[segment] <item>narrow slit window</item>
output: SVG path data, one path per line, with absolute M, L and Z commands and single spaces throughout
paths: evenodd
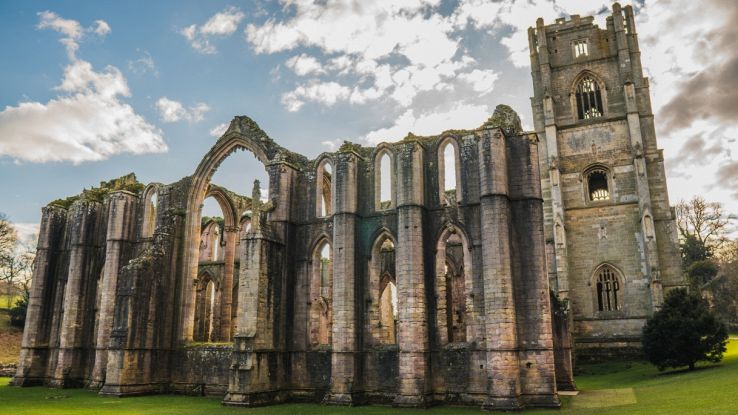
M 578 117 L 580 120 L 601 117 L 603 114 L 603 109 L 601 91 L 597 82 L 592 78 L 588 76 L 582 79 L 577 86 L 576 91 L 576 98 Z
M 380 162 L 380 169 L 379 173 L 380 185 L 380 209 L 383 210 L 388 209 L 392 207 L 392 197 L 391 190 L 392 173 L 391 160 L 388 154 L 384 153 L 381 157 Z
M 609 200 L 610 195 L 609 190 L 607 175 L 606 171 L 601 169 L 597 169 L 590 171 L 587 175 L 589 200 L 594 202 L 599 201 L 604 201 Z
M 322 162 L 317 169 L 317 202 L 318 204 L 317 217 L 326 217 L 333 214 L 332 198 L 332 178 L 333 174 L 332 169 L 332 165 L 327 161 Z
M 620 296 L 620 283 L 614 271 L 610 267 L 604 266 L 598 274 L 596 287 L 597 289 L 598 311 L 615 311 L 621 309 Z

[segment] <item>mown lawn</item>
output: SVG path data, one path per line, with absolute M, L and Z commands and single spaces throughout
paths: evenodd
M 661 373 L 646 363 L 616 363 L 585 366 L 576 380 L 581 391 L 577 397 L 563 397 L 562 411 L 542 410 L 528 411 L 524 414 L 624 414 L 738 414 L 738 338 L 732 338 L 724 362 L 717 365 L 701 365 L 693 372 L 681 371 Z M 0 382 L 0 414 L 100 414 L 104 413 L 129 414 L 239 414 L 247 415 L 270 414 L 300 415 L 305 414 L 335 415 L 342 414 L 440 414 L 481 413 L 480 409 L 440 407 L 429 410 L 416 410 L 373 407 L 342 408 L 311 405 L 293 404 L 251 409 L 223 407 L 218 399 L 164 395 L 121 399 L 97 396 L 94 392 L 82 390 L 54 390 L 41 387 L 17 388 L 8 386 L 9 378 L 2 378 Z

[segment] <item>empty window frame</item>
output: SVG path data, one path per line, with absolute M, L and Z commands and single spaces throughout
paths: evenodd
M 588 42 L 585 38 L 580 40 L 576 40 L 573 44 L 575 57 L 577 58 L 581 56 L 588 56 Z
M 602 266 L 597 273 L 596 290 L 598 310 L 601 311 L 616 311 L 621 309 L 621 302 L 620 281 L 615 271 L 610 266 Z
M 576 100 L 578 119 L 582 120 L 587 119 L 595 118 L 603 116 L 603 112 L 602 95 L 599 84 L 590 76 L 584 76 L 578 83 L 576 89 Z
M 325 159 L 318 166 L 316 173 L 316 201 L 317 203 L 316 216 L 321 217 L 326 217 L 333 214 L 333 170 L 332 165 L 329 160 Z
M 458 146 L 453 139 L 449 138 L 441 143 L 438 150 L 438 159 L 440 200 L 441 205 L 448 205 L 460 201 L 461 195 L 459 178 L 460 172 Z
M 590 202 L 598 202 L 610 200 L 610 195 L 607 170 L 601 168 L 595 168 L 590 170 L 586 173 L 588 197 Z
M 385 150 L 379 153 L 375 162 L 375 190 L 376 210 L 386 210 L 394 207 L 394 170 L 392 164 L 392 159 L 388 151 Z

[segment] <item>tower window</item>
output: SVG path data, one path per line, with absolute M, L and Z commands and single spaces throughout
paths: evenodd
M 592 78 L 586 75 L 578 84 L 576 90 L 576 100 L 579 120 L 600 117 L 603 115 L 603 109 L 601 92 L 598 83 Z
M 597 281 L 596 285 L 598 306 L 598 311 L 615 311 L 621 309 L 620 298 L 620 283 L 618 278 L 614 271 L 608 266 L 602 267 L 597 276 Z
M 607 173 L 604 169 L 593 169 L 587 175 L 587 182 L 589 199 L 594 202 L 599 201 L 605 201 L 609 199 L 609 191 Z
M 588 56 L 588 44 L 586 39 L 584 40 L 578 40 L 573 43 L 574 47 L 575 57 L 586 56 Z

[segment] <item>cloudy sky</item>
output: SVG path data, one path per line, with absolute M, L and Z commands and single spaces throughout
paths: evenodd
M 433 134 L 452 128 L 478 127 L 501 102 L 518 110 L 526 127 L 532 126 L 529 98 L 532 94 L 526 32 L 538 16 L 550 23 L 559 16 L 595 14 L 601 26 L 612 2 L 601 0 L 505 0 L 496 2 L 473 0 L 339 1 L 329 0 L 235 1 L 6 1 L 0 2 L 0 193 L 0 211 L 32 231 L 43 205 L 54 199 L 78 193 L 82 188 L 134 171 L 143 182 L 171 182 L 191 173 L 234 115 L 247 114 L 285 147 L 313 157 L 347 139 L 365 144 L 401 139 L 406 133 Z M 639 0 L 634 2 L 644 64 L 650 78 L 660 147 L 665 151 L 672 203 L 696 194 L 723 203 L 729 212 L 738 213 L 738 26 L 738 3 L 734 0 Z M 225 162 L 213 180 L 246 194 L 254 178 L 264 177 L 263 170 L 251 156 L 241 152 Z

